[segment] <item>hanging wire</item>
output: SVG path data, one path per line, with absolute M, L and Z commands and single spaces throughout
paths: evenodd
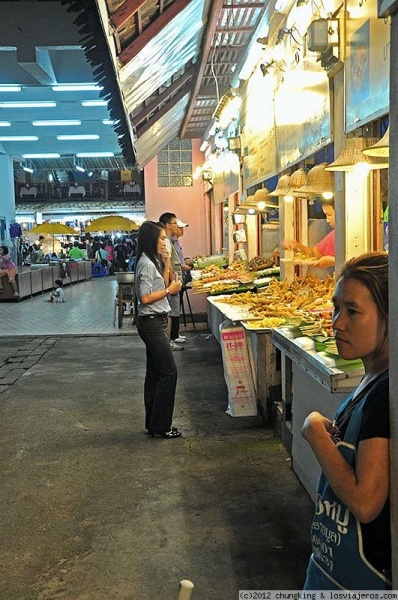
M 217 98 L 217 104 L 218 104 L 220 100 L 219 87 L 217 77 L 215 70 L 214 63 L 215 52 L 217 47 L 219 43 L 219 39 L 215 40 L 213 49 L 210 62 L 211 71 L 215 82 Z

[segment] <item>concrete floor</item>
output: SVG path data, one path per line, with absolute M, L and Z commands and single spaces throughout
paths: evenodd
M 176 600 L 179 580 L 187 577 L 195 583 L 192 600 L 232 600 L 238 597 L 238 589 L 301 589 L 310 550 L 309 530 L 313 505 L 291 470 L 289 456 L 273 430 L 265 427 L 260 417 L 233 418 L 226 414 L 227 396 L 219 345 L 206 330 L 187 330 L 186 351 L 175 354 L 179 372 L 174 424 L 183 430 L 183 439 L 169 440 L 147 438 L 144 428 L 142 391 L 145 365 L 144 345 L 130 326 L 105 335 L 103 331 L 105 307 L 99 336 L 92 332 L 82 335 L 56 334 L 52 316 L 43 321 L 43 335 L 4 334 L 0 341 L 0 416 L 2 424 L 0 455 L 2 474 L 0 492 L 0 600 Z M 34 299 L 6 306 L 32 313 L 45 307 L 49 316 L 59 307 L 67 318 L 68 304 L 49 306 Z M 87 311 L 90 304 L 82 302 L 81 311 Z

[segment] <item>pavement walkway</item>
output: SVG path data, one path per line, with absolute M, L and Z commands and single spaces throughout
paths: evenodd
M 16 303 L 0 303 L 1 322 L 0 353 L 0 418 L 3 426 L 0 441 L 1 484 L 0 489 L 0 600 L 176 600 L 179 580 L 189 578 L 196 584 L 191 600 L 238 600 L 238 590 L 297 590 L 301 587 L 310 550 L 309 531 L 313 505 L 290 468 L 290 458 L 273 429 L 266 427 L 260 417 L 233 418 L 226 414 L 227 394 L 219 345 L 207 329 L 187 330 L 186 350 L 175 354 L 179 374 L 174 424 L 183 430 L 183 439 L 169 440 L 149 438 L 143 428 L 144 416 L 142 393 L 146 351 L 128 318 L 120 330 L 113 326 L 113 301 L 117 284 L 110 279 L 100 279 L 66 288 L 66 303 L 59 305 L 46 304 L 42 296 Z

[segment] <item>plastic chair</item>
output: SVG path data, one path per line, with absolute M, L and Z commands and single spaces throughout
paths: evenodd
M 98 263 L 94 263 L 92 269 L 92 277 L 103 277 L 107 276 L 108 273 L 107 270 L 102 264 Z

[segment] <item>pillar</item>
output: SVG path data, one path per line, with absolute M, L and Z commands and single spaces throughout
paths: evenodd
M 389 281 L 390 306 L 389 310 L 390 320 L 390 355 L 391 359 L 390 372 L 390 407 L 391 429 L 391 501 L 392 523 L 392 543 L 393 589 L 398 589 L 398 400 L 398 374 L 395 364 L 395 358 L 398 353 L 398 305 L 397 301 L 398 289 L 398 198 L 396 192 L 398 188 L 398 63 L 398 13 L 392 16 L 391 31 L 390 94 L 390 147 L 389 170 L 389 262 L 390 266 Z
M 9 225 L 15 221 L 15 199 L 14 182 L 13 163 L 12 158 L 8 155 L 0 154 L 0 179 L 1 183 L 0 206 L 0 220 L 4 219 L 6 228 L 3 235 L 4 239 L 9 238 Z

